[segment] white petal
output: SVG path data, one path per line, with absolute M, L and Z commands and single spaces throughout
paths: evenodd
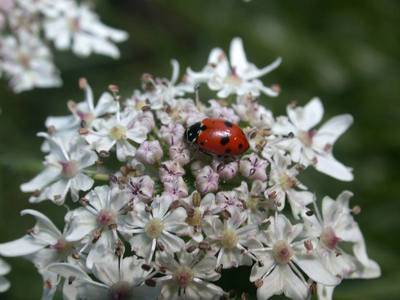
M 276 267 L 263 281 L 263 285 L 259 288 L 257 290 L 257 299 L 268 299 L 274 295 L 278 295 L 282 294 L 283 290 L 283 284 L 284 284 L 281 278 L 281 275 L 278 267 Z
M 56 179 L 61 173 L 61 169 L 53 166 L 49 166 L 44 169 L 44 170 L 31 180 L 29 182 L 25 183 L 20 186 L 21 191 L 26 192 L 33 192 L 41 189 Z
M 88 274 L 87 273 L 81 269 L 74 265 L 66 263 L 56 263 L 49 265 L 47 268 L 48 271 L 55 273 L 65 278 L 74 277 L 78 279 L 88 281 L 92 281 Z
M 301 130 L 305 131 L 309 130 L 318 124 L 321 120 L 323 116 L 324 110 L 321 102 L 319 98 L 313 98 L 303 107 L 297 107 L 293 108 L 289 105 L 287 109 L 287 113 L 291 121 L 295 126 Z
M 230 52 L 229 50 L 230 58 L 230 62 L 232 66 L 238 74 L 242 74 L 245 73 L 249 66 L 249 64 L 247 60 L 243 46 L 243 44 L 242 39 L 237 37 L 233 39 L 230 45 Z
M 292 259 L 310 278 L 319 283 L 330 285 L 336 285 L 340 283 L 340 279 L 333 275 L 325 268 L 320 260 L 316 255 L 310 254 L 298 254 Z
M 37 241 L 30 236 L 25 236 L 21 238 L 13 241 L 1 244 L 0 245 L 0 255 L 7 257 L 22 256 L 28 255 L 40 250 L 49 245 L 42 243 L 41 243 Z
M 309 295 L 309 290 L 307 284 L 294 273 L 288 265 L 280 265 L 276 267 L 279 269 L 280 275 L 282 279 L 283 291 L 286 296 L 292 299 L 299 300 L 303 300 L 308 299 Z
M 317 133 L 313 138 L 313 147 L 316 147 L 322 150 L 326 148 L 327 144 L 331 149 L 337 139 L 350 127 L 353 122 L 353 117 L 348 114 L 344 114 L 346 115 L 341 115 L 334 117 L 329 120 L 319 129 Z
M 2 293 L 6 291 L 10 288 L 10 282 L 5 278 L 0 276 L 0 293 Z
M 334 158 L 333 156 L 325 156 L 317 155 L 316 157 L 317 161 L 315 167 L 317 170 L 323 173 L 333 177 L 339 180 L 346 181 L 352 181 L 354 177 L 353 178 L 352 169 L 350 168 L 345 166 Z

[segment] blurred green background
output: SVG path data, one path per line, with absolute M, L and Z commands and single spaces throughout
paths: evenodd
M 400 2 L 394 0 L 344 1 L 298 1 L 282 0 L 270 1 L 254 0 L 247 3 L 239 0 L 187 1 L 167 1 L 103 0 L 97 1 L 97 10 L 105 23 L 129 31 L 130 39 L 120 46 L 123 59 L 116 61 L 95 55 L 88 59 L 81 59 L 68 52 L 55 52 L 56 64 L 61 68 L 64 86 L 57 89 L 37 90 L 15 95 L 8 89 L 5 81 L 0 82 L 0 241 L 4 242 L 21 236 L 33 223 L 29 217 L 19 218 L 19 212 L 28 206 L 47 213 L 60 227 L 65 210 L 48 203 L 32 206 L 27 203 L 28 196 L 19 192 L 19 185 L 35 175 L 43 157 L 40 151 L 41 140 L 34 135 L 43 129 L 46 116 L 67 114 L 66 101 L 72 99 L 79 101 L 84 97 L 78 87 L 78 78 L 87 77 L 98 96 L 111 82 L 119 85 L 123 96 L 128 97 L 140 83 L 140 76 L 144 72 L 170 77 L 171 71 L 169 60 L 177 57 L 183 68 L 191 65 L 196 71 L 203 66 L 212 47 L 219 46 L 228 49 L 230 40 L 236 36 L 242 36 L 249 60 L 260 66 L 266 65 L 278 56 L 282 56 L 284 61 L 281 67 L 265 78 L 264 83 L 281 83 L 282 93 L 278 99 L 266 99 L 265 104 L 271 107 L 277 115 L 284 113 L 286 104 L 294 99 L 303 104 L 315 95 L 321 96 L 326 109 L 326 119 L 334 115 L 349 112 L 355 117 L 355 124 L 337 143 L 335 153 L 339 160 L 354 167 L 355 181 L 350 183 L 343 183 L 311 170 L 306 171 L 302 179 L 320 198 L 324 195 L 335 197 L 344 189 L 352 190 L 356 194 L 351 203 L 362 206 L 362 214 L 357 217 L 366 239 L 370 257 L 378 261 L 382 268 L 382 278 L 366 281 L 360 280 L 346 281 L 335 291 L 335 299 L 400 299 L 400 244 L 398 240 L 400 220 L 399 184 L 400 138 L 399 128 L 400 110 L 399 98 L 400 92 Z M 8 276 L 13 286 L 9 292 L 0 295 L 0 299 L 40 299 L 42 280 L 29 262 L 19 258 L 6 260 L 14 267 Z M 240 293 L 250 287 L 243 276 L 231 276 L 224 283 L 226 290 L 237 289 Z

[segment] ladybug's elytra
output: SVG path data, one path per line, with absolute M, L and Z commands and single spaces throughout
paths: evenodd
M 217 119 L 207 118 L 192 125 L 186 130 L 185 135 L 187 141 L 192 144 L 196 144 L 199 148 L 203 152 L 220 156 L 237 156 L 242 154 L 248 150 L 249 144 L 245 134 L 243 132 L 239 126 L 223 119 Z

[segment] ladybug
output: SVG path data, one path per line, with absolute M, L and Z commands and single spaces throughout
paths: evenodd
M 219 156 L 237 156 L 242 154 L 248 150 L 249 144 L 246 136 L 239 126 L 223 119 L 207 118 L 190 126 L 185 132 L 185 137 L 188 143 L 197 145 L 202 152 Z

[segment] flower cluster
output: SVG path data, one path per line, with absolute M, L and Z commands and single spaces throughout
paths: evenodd
M 119 58 L 119 51 L 114 43 L 121 42 L 127 39 L 127 33 L 104 25 L 92 10 L 89 5 L 72 0 L 0 0 L 0 76 L 3 75 L 10 80 L 10 86 L 17 93 L 37 87 L 42 88 L 55 87 L 61 85 L 61 80 L 58 69 L 54 64 L 49 43 L 53 43 L 55 48 L 61 50 L 70 50 L 75 54 L 82 57 L 86 57 L 93 53 L 109 56 L 113 58 Z
M 276 116 L 258 101 L 260 95 L 275 97 L 280 93 L 277 85 L 265 86 L 259 78 L 280 66 L 280 58 L 262 69 L 247 61 L 241 39 L 235 38 L 231 44 L 229 58 L 220 48 L 212 50 L 207 65 L 199 72 L 189 69 L 179 82 L 179 64 L 172 60 L 172 79 L 158 78 L 146 73 L 142 78 L 142 88 L 135 90 L 129 99 L 123 100 L 114 84 L 96 101 L 88 83 L 84 78 L 78 82 L 85 95 L 82 102 L 68 102 L 69 116 L 49 117 L 46 122 L 47 131 L 37 134 L 45 140 L 41 148 L 45 152 L 44 169 L 30 181 L 21 185 L 22 191 L 32 194 L 29 202 L 51 201 L 60 206 L 69 201 L 64 227 L 61 231 L 43 213 L 30 209 L 21 212 L 36 219 L 36 224 L 22 238 L 0 245 L 0 256 L 22 256 L 32 261 L 43 277 L 45 299 L 51 299 L 59 287 L 66 299 L 216 299 L 232 297 L 231 293 L 217 285 L 223 270 L 248 265 L 248 274 L 242 276 L 255 284 L 258 299 L 267 299 L 279 293 L 294 299 L 307 299 L 316 291 L 320 299 L 331 299 L 334 288 L 345 278 L 372 278 L 380 275 L 380 267 L 367 256 L 365 241 L 354 217 L 361 209 L 357 206 L 350 208 L 351 191 L 344 191 L 335 199 L 324 197 L 319 211 L 316 197 L 298 178 L 301 172 L 311 166 L 318 171 L 340 180 L 349 181 L 353 179 L 352 170 L 335 159 L 332 152 L 335 141 L 346 131 L 353 121 L 350 115 L 335 116 L 319 127 L 323 114 L 323 106 L 317 97 L 302 107 L 292 104 L 287 107 L 287 116 Z M 185 128 L 207 117 L 218 118 L 239 124 L 248 138 L 250 149 L 240 157 L 207 155 L 185 140 Z M 197 85 L 206 85 L 218 96 L 206 102 L 199 97 Z

